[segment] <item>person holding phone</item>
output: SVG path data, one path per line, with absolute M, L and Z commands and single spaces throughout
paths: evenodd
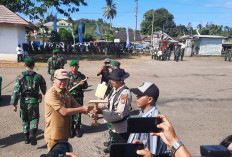
M 163 115 L 161 115 L 159 114 L 154 117 L 162 119 L 163 122 L 160 124 L 156 126 L 161 129 L 163 130 L 159 133 L 151 133 L 151 136 L 157 136 L 161 137 L 163 141 L 167 144 L 170 149 L 171 147 L 171 155 L 177 157 L 191 157 L 190 153 L 188 151 L 183 144 L 176 135 L 173 127 L 169 120 Z M 146 148 L 142 150 L 138 150 L 137 153 L 138 155 L 142 155 L 144 157 L 154 157 L 154 155 L 150 152 L 148 148 L 146 146 Z M 132 142 L 134 143 L 132 144 L 136 144 L 141 142 L 142 141 L 136 140 Z
M 150 82 L 144 82 L 142 85 L 137 88 L 134 88 L 130 89 L 137 97 L 137 102 L 136 100 L 137 105 L 141 110 L 139 116 L 140 117 L 155 117 L 159 112 L 157 108 L 156 107 L 156 102 L 159 96 L 159 91 L 158 87 L 154 84 Z M 156 136 L 151 136 L 150 133 L 133 133 L 129 135 L 128 143 L 132 143 L 135 140 L 140 140 L 150 151 L 153 155 L 157 155 L 162 154 L 167 150 L 167 146 L 161 138 Z

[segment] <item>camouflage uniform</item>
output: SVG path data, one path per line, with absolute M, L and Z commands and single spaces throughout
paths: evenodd
M 39 91 L 40 88 L 43 94 L 47 93 L 46 92 L 46 83 L 42 75 L 38 74 L 34 71 L 26 70 L 26 71 L 21 74 L 22 75 L 17 76 L 16 83 L 13 94 L 12 93 L 10 104 L 16 106 L 21 93 L 20 106 L 20 117 L 22 118 L 23 124 L 23 133 L 28 134 L 29 134 L 29 131 L 33 129 L 37 130 L 38 129 L 39 117 L 39 104 L 38 100 L 40 96 Z
M 53 80 L 55 71 L 58 69 L 63 69 L 64 65 L 64 61 L 61 59 L 64 57 L 61 58 L 57 56 L 53 56 L 49 58 L 48 61 L 48 72 L 51 76 L 51 83 L 53 86 Z
M 184 57 L 185 48 L 183 48 L 180 50 L 180 54 L 181 60 L 182 62 Z
M 84 84 L 77 87 L 71 91 L 70 92 L 76 101 L 82 106 L 83 106 L 83 100 L 84 94 L 83 89 L 87 89 L 88 88 L 88 84 L 86 80 Z M 80 72 L 78 70 L 77 74 L 73 74 L 72 72 L 69 72 L 69 76 L 70 78 L 68 86 L 68 89 L 70 89 L 74 86 L 76 85 L 82 80 L 86 79 L 86 76 Z M 81 120 L 81 113 L 78 113 L 72 116 L 72 130 L 80 130 Z

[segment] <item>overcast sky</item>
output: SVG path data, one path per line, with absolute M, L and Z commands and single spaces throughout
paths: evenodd
M 232 0 L 138 0 L 138 29 L 140 29 L 140 25 L 143 19 L 143 14 L 147 11 L 151 9 L 158 9 L 163 7 L 167 9 L 171 13 L 175 16 L 174 20 L 177 25 L 182 24 L 187 25 L 190 21 L 195 29 L 198 24 L 204 25 L 208 22 L 215 24 L 221 25 L 228 26 L 232 27 Z M 135 0 L 113 0 L 114 3 L 118 2 L 116 6 L 117 6 L 117 10 L 118 14 L 116 18 L 112 22 L 113 26 L 118 27 L 128 27 L 134 29 L 135 27 L 135 7 L 136 5 Z M 98 18 L 102 18 L 105 22 L 107 19 L 103 17 L 103 10 L 102 8 L 106 6 L 105 0 L 84 0 L 89 5 L 85 6 L 80 6 L 80 11 L 71 15 L 72 19 L 78 19 L 82 18 L 93 19 L 97 20 Z M 58 14 L 58 18 L 64 18 L 62 15 Z M 52 12 L 51 8 L 48 12 Z M 56 10 L 53 10 L 54 15 Z M 22 16 L 26 19 L 28 17 Z

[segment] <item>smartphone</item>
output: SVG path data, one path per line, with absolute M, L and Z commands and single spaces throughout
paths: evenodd
M 162 119 L 153 117 L 129 117 L 127 120 L 127 132 L 130 133 L 148 133 L 152 132 L 156 133 L 161 132 L 161 129 L 157 128 L 157 125 L 161 123 L 162 123 Z
M 141 156 L 136 153 L 137 149 L 138 150 L 144 149 L 144 144 L 142 143 L 133 144 L 131 143 L 113 143 L 110 147 L 110 157 L 139 157 Z

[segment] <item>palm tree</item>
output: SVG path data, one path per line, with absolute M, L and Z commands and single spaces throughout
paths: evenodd
M 117 13 L 116 8 L 117 10 L 116 6 L 117 2 L 113 4 L 113 0 L 106 0 L 107 6 L 102 8 L 103 10 L 104 8 L 104 14 L 102 15 L 108 19 L 110 19 L 110 28 L 110 30 L 112 26 L 111 25 L 112 25 L 111 22 L 112 19 L 117 16 Z

